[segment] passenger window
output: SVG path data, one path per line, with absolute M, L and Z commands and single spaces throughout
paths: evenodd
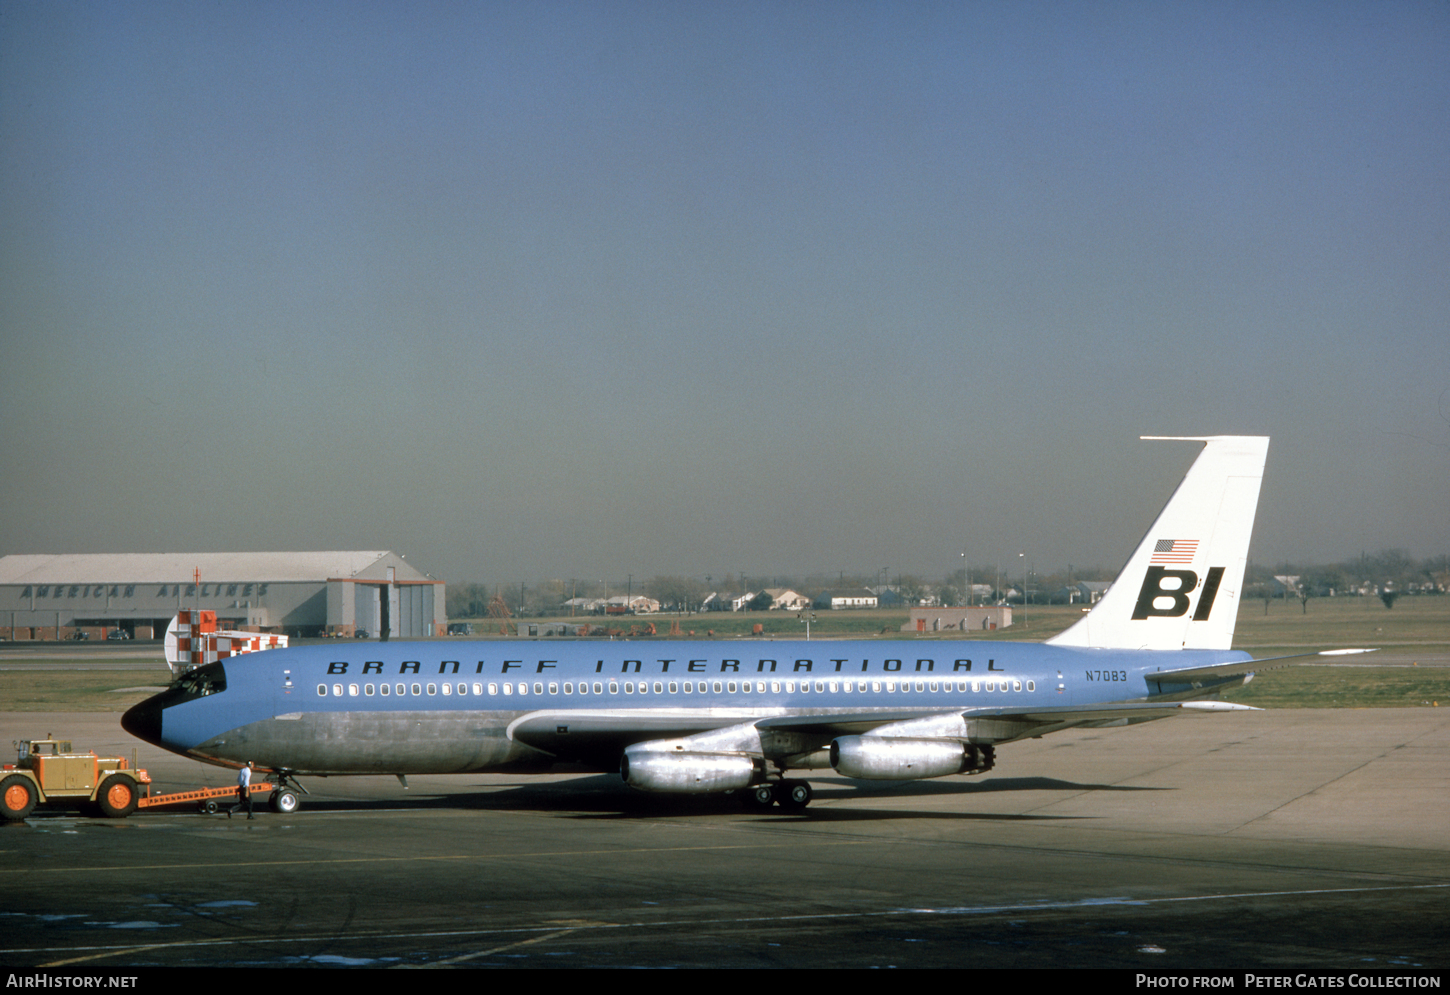
M 503 691 L 504 695 L 509 696 L 513 695 L 513 686 L 511 682 L 503 683 Z
M 743 693 L 749 694 L 752 690 L 752 681 L 746 681 L 742 683 L 742 689 Z
M 1030 679 L 1027 683 L 1027 691 L 1031 692 L 1035 691 L 1035 682 Z
M 609 684 L 609 693 L 614 694 L 619 694 L 619 686 L 617 682 L 611 681 Z
M 893 681 L 886 681 L 886 689 L 887 693 L 894 693 L 896 689 L 896 683 Z
M 732 681 L 728 683 L 728 693 L 735 693 L 737 688 L 736 682 Z
M 871 686 L 873 693 L 878 693 L 882 690 L 882 686 L 880 682 L 873 681 Z
M 559 687 L 557 682 L 550 682 L 548 688 L 549 686 L 549 694 L 553 695 L 559 693 Z
M 796 689 L 794 681 L 787 681 L 785 684 L 785 689 L 787 693 L 794 693 Z
M 412 695 L 417 696 L 421 695 L 422 691 L 421 689 L 421 685 L 416 683 L 411 685 L 411 691 Z
M 563 694 L 573 694 L 573 686 L 572 682 L 566 682 L 563 686 Z
M 653 687 L 653 692 L 657 694 L 663 693 L 663 686 L 662 682 L 654 682 Z
M 543 686 L 542 682 L 536 682 L 534 685 L 534 695 L 541 695 L 543 692 Z
M 446 683 L 442 685 L 442 693 L 446 696 L 451 696 L 453 688 L 450 684 Z
M 834 682 L 829 682 L 829 688 L 830 692 L 835 693 L 837 692 L 839 687 L 838 683 L 833 681 Z
M 317 686 L 318 696 L 326 696 L 327 692 L 327 686 L 324 684 L 320 684 Z
M 693 682 L 685 682 L 683 687 L 684 693 L 688 694 L 692 693 L 693 687 Z
M 626 694 L 634 694 L 634 687 L 633 682 L 626 682 L 624 686 L 624 690 Z
M 602 684 L 599 682 L 594 682 L 593 687 L 593 692 L 596 694 L 603 694 Z
M 529 685 L 525 682 L 520 682 L 518 686 L 518 693 L 521 695 L 527 695 L 529 692 Z
M 677 682 L 669 682 L 669 692 L 672 694 L 677 693 L 678 687 Z
M 381 684 L 379 690 L 382 696 L 389 696 L 391 690 L 390 686 L 386 684 Z
M 771 689 L 772 693 L 779 693 L 781 690 L 781 683 L 777 681 L 771 681 Z
M 336 683 L 333 687 L 333 696 L 342 696 L 343 692 L 342 685 Z
M 373 696 L 375 689 L 374 685 L 369 683 L 364 686 L 364 692 L 365 696 Z
M 722 689 L 722 683 L 716 680 L 713 684 L 713 692 L 717 694 L 721 693 Z
M 1013 683 L 1013 690 L 1020 692 L 1022 689 L 1022 685 L 1020 681 L 1014 680 Z
M 427 687 L 428 695 L 432 696 L 437 693 L 437 689 L 435 684 L 429 683 Z
M 492 696 L 498 694 L 498 686 L 496 683 L 490 682 L 487 687 L 488 687 L 488 694 Z

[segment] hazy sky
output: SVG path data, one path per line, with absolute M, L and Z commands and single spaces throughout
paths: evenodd
M 962 560 L 1120 566 L 1198 451 L 1189 443 L 1137 442 L 1139 434 L 1267 434 L 1273 438 L 1252 554 L 1256 561 L 1330 561 L 1398 545 L 1422 557 L 1450 552 L 1450 11 L 1445 2 L 1284 3 L 90 2 L 0 2 L 0 553 L 391 548 L 446 581 L 874 571 L 940 576 Z

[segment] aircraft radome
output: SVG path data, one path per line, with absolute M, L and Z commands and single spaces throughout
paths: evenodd
M 1217 435 L 1193 440 L 1205 447 L 1111 588 L 1090 612 L 1064 632 L 1040 644 L 975 641 L 457 641 L 335 644 L 271 650 L 200 666 L 181 674 L 168 690 L 126 711 L 121 724 L 131 734 L 179 754 L 231 768 L 253 761 L 279 782 L 273 806 L 285 812 L 297 807 L 296 777 L 307 775 L 544 772 L 561 762 L 620 773 L 625 783 L 645 791 L 671 793 L 743 792 L 748 804 L 799 811 L 812 797 L 808 781 L 787 775 L 826 768 L 851 778 L 900 780 L 983 773 L 993 768 L 999 745 L 1075 727 L 1126 725 L 1191 712 L 1246 708 L 1214 699 L 1224 690 L 1242 685 L 1262 663 L 1230 648 L 1269 439 Z

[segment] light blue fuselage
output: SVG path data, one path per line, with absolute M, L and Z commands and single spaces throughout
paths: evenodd
M 1158 671 L 1247 661 L 1241 652 L 1093 650 L 1025 642 L 812 641 L 650 642 L 561 641 L 344 643 L 267 651 L 224 660 L 194 672 L 172 689 L 135 707 L 122 722 L 132 733 L 180 754 L 230 766 L 246 763 L 301 773 L 444 773 L 507 769 L 545 769 L 561 761 L 614 770 L 624 746 L 779 716 L 879 718 L 890 721 L 947 712 L 1037 709 L 1203 697 L 1221 689 L 1150 684 Z M 818 748 L 832 737 L 825 732 L 808 748 Z

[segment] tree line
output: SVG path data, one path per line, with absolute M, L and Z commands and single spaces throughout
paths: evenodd
M 937 581 L 912 574 L 838 572 L 833 575 L 734 575 L 690 577 L 672 574 L 610 581 L 570 579 L 494 584 L 470 582 L 448 584 L 446 612 L 450 618 L 485 618 L 501 602 L 514 617 L 558 615 L 571 598 L 591 599 L 640 593 L 660 602 L 664 612 L 696 612 L 711 593 L 734 595 L 760 592 L 766 588 L 788 588 L 811 598 L 825 590 L 869 587 L 881 591 L 882 607 L 908 607 L 926 602 L 950 606 L 967 604 L 967 572 L 959 568 Z M 1251 563 L 1245 577 L 1245 598 L 1285 597 L 1378 596 L 1390 603 L 1402 595 L 1440 594 L 1450 590 L 1450 557 L 1412 558 L 1405 549 L 1389 549 L 1331 564 Z M 1023 602 L 1034 605 L 1067 601 L 1066 590 L 1082 581 L 1112 581 L 1118 571 L 1099 567 L 1038 571 L 1029 565 L 1024 569 L 1001 570 L 993 567 L 973 567 L 970 572 L 972 603 Z M 768 599 L 758 598 L 749 607 L 758 611 L 768 606 Z M 1278 577 L 1298 578 L 1286 586 L 1274 580 Z

